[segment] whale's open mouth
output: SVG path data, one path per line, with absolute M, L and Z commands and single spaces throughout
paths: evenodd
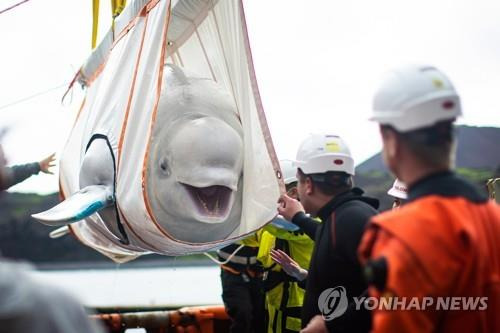
M 216 185 L 205 187 L 196 187 L 186 184 L 182 184 L 187 190 L 193 203 L 201 217 L 203 217 L 203 222 L 222 222 L 228 216 L 232 203 L 232 199 L 233 191 L 226 186 Z

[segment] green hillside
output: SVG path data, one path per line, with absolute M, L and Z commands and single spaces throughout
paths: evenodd
M 381 203 L 380 210 L 385 210 L 391 208 L 392 204 L 392 198 L 386 192 L 391 188 L 395 178 L 387 172 L 377 171 L 372 171 L 370 172 L 360 173 L 358 172 L 355 177 L 355 185 L 363 188 L 368 195 L 378 198 Z M 455 171 L 461 176 L 475 184 L 479 189 L 482 192 L 487 195 L 487 190 L 485 185 L 488 179 L 500 177 L 500 170 L 473 169 L 467 168 L 459 168 Z

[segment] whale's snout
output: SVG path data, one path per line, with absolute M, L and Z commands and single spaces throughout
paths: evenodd
M 179 130 L 178 135 L 173 139 L 174 147 L 172 151 L 173 166 L 173 174 L 179 183 L 187 193 L 188 202 L 187 207 L 191 206 L 193 217 L 196 221 L 206 223 L 222 223 L 226 220 L 232 208 L 242 171 L 242 140 L 236 131 L 225 123 L 216 118 L 206 117 L 191 122 Z

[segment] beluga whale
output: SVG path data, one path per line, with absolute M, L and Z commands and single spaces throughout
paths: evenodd
M 131 2 L 115 20 L 114 24 L 77 73 L 74 80 L 85 86 L 85 96 L 77 113 L 59 162 L 59 192 L 63 201 L 50 209 L 32 215 L 40 222 L 58 228 L 49 233 L 54 239 L 69 233 L 82 243 L 118 262 L 125 262 L 144 254 L 153 253 L 173 256 L 200 253 L 219 248 L 243 238 L 259 229 L 276 216 L 276 202 L 284 188 L 278 161 L 261 101 L 252 59 L 242 3 L 234 0 L 200 1 L 135 1 Z

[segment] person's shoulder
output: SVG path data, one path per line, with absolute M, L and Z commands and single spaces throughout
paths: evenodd
M 353 200 L 343 204 L 340 208 L 336 210 L 331 219 L 332 228 L 335 228 L 338 235 L 349 234 L 361 234 L 372 217 L 379 213 L 372 205 L 365 202 L 357 200 Z
M 336 214 L 337 218 L 344 218 L 351 219 L 355 218 L 366 219 L 379 213 L 375 207 L 373 203 L 365 201 L 369 198 L 359 198 L 361 199 L 351 200 L 346 202 L 342 205 L 336 210 Z
M 408 244 L 425 244 L 429 249 L 438 244 L 443 248 L 449 248 L 451 253 L 456 251 L 452 249 L 459 249 L 461 242 L 466 235 L 474 243 L 473 231 L 475 228 L 470 224 L 474 214 L 468 205 L 461 207 L 460 202 L 465 200 L 462 198 L 445 198 L 438 196 L 427 196 L 407 203 L 399 209 L 386 212 L 372 218 L 371 227 L 380 228 L 387 231 L 392 235 Z
M 426 197 L 414 201 L 405 203 L 404 205 L 397 209 L 388 210 L 376 215 L 371 218 L 371 221 L 375 224 L 380 226 L 384 226 L 388 227 L 392 225 L 399 225 L 403 221 L 418 221 L 431 220 L 432 218 L 431 214 L 429 214 L 429 206 L 433 206 L 434 198 Z

